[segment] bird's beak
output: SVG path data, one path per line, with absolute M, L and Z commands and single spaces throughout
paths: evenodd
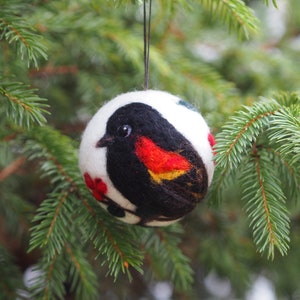
M 112 144 L 113 144 L 114 140 L 114 138 L 106 134 L 97 142 L 96 147 L 97 148 L 106 147 Z

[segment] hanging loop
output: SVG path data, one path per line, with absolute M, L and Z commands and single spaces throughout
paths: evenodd
M 152 1 L 153 0 L 149 0 L 148 9 L 148 19 L 147 16 L 147 9 L 146 0 L 144 0 L 143 3 L 143 28 L 144 48 L 144 90 L 148 90 L 149 74 L 149 67 L 150 47 L 150 40 L 151 34 L 150 36 L 151 22 Z

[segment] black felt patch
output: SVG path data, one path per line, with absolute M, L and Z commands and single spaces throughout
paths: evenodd
M 114 185 L 121 193 L 126 198 L 134 204 L 137 208 L 135 214 L 141 218 L 141 223 L 145 223 L 156 219 L 160 216 L 165 216 L 170 220 L 174 220 L 180 218 L 193 209 L 198 202 L 205 196 L 208 186 L 208 180 L 207 173 L 201 158 L 195 150 L 189 141 L 170 124 L 159 112 L 148 105 L 140 103 L 132 103 L 119 108 L 109 119 L 107 123 L 106 135 L 112 138 L 113 141 L 107 145 L 107 171 L 110 178 Z M 178 153 L 183 156 L 191 163 L 192 167 L 187 173 L 173 180 L 164 180 L 159 184 L 152 180 L 146 167 L 135 155 L 135 144 L 139 136 L 144 136 L 149 138 L 157 145 L 163 149 Z M 120 128 L 125 125 L 129 125 L 131 130 L 129 135 L 120 134 Z M 107 209 L 114 215 L 121 215 L 121 212 L 113 207 Z
M 115 217 L 121 218 L 125 217 L 125 213 L 123 209 L 115 204 L 114 203 L 110 203 L 107 208 L 107 211 L 112 215 Z

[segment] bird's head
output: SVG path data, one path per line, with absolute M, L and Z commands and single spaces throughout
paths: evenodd
M 143 113 L 143 107 L 139 107 L 144 104 L 134 104 L 128 104 L 119 108 L 111 115 L 107 121 L 105 130 L 104 135 L 100 137 L 96 144 L 96 148 L 101 148 L 105 147 L 110 148 L 116 148 L 116 150 L 120 152 L 129 151 L 129 147 L 134 145 L 137 138 L 141 133 L 143 120 L 141 116 Z M 135 107 L 138 106 L 138 109 Z

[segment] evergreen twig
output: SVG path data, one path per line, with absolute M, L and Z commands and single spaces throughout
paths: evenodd
M 23 127 L 30 128 L 34 122 L 40 125 L 46 122 L 45 114 L 50 114 L 46 109 L 50 106 L 45 103 L 46 99 L 39 97 L 36 93 L 36 89 L 31 89 L 26 85 L 19 82 L 7 81 L 0 77 L 0 98 L 1 102 L 5 105 L 5 110 L 7 117 L 13 120 L 18 126 Z
M 4 38 L 8 43 L 16 46 L 17 52 L 21 59 L 26 61 L 28 68 L 32 62 L 37 69 L 38 63 L 40 57 L 47 59 L 46 48 L 41 36 L 37 34 L 35 29 L 33 27 L 26 23 L 24 19 L 16 15 L 16 11 L 12 10 L 9 5 L 4 5 L 4 7 L 1 7 L 0 16 L 0 40 Z
M 229 27 L 229 30 L 233 30 L 238 33 L 240 38 L 249 38 L 250 33 L 256 33 L 258 30 L 258 19 L 254 15 L 251 9 L 241 0 L 217 0 L 213 1 L 207 0 L 201 0 L 202 5 L 206 8 L 211 12 L 213 18 L 219 19 Z

